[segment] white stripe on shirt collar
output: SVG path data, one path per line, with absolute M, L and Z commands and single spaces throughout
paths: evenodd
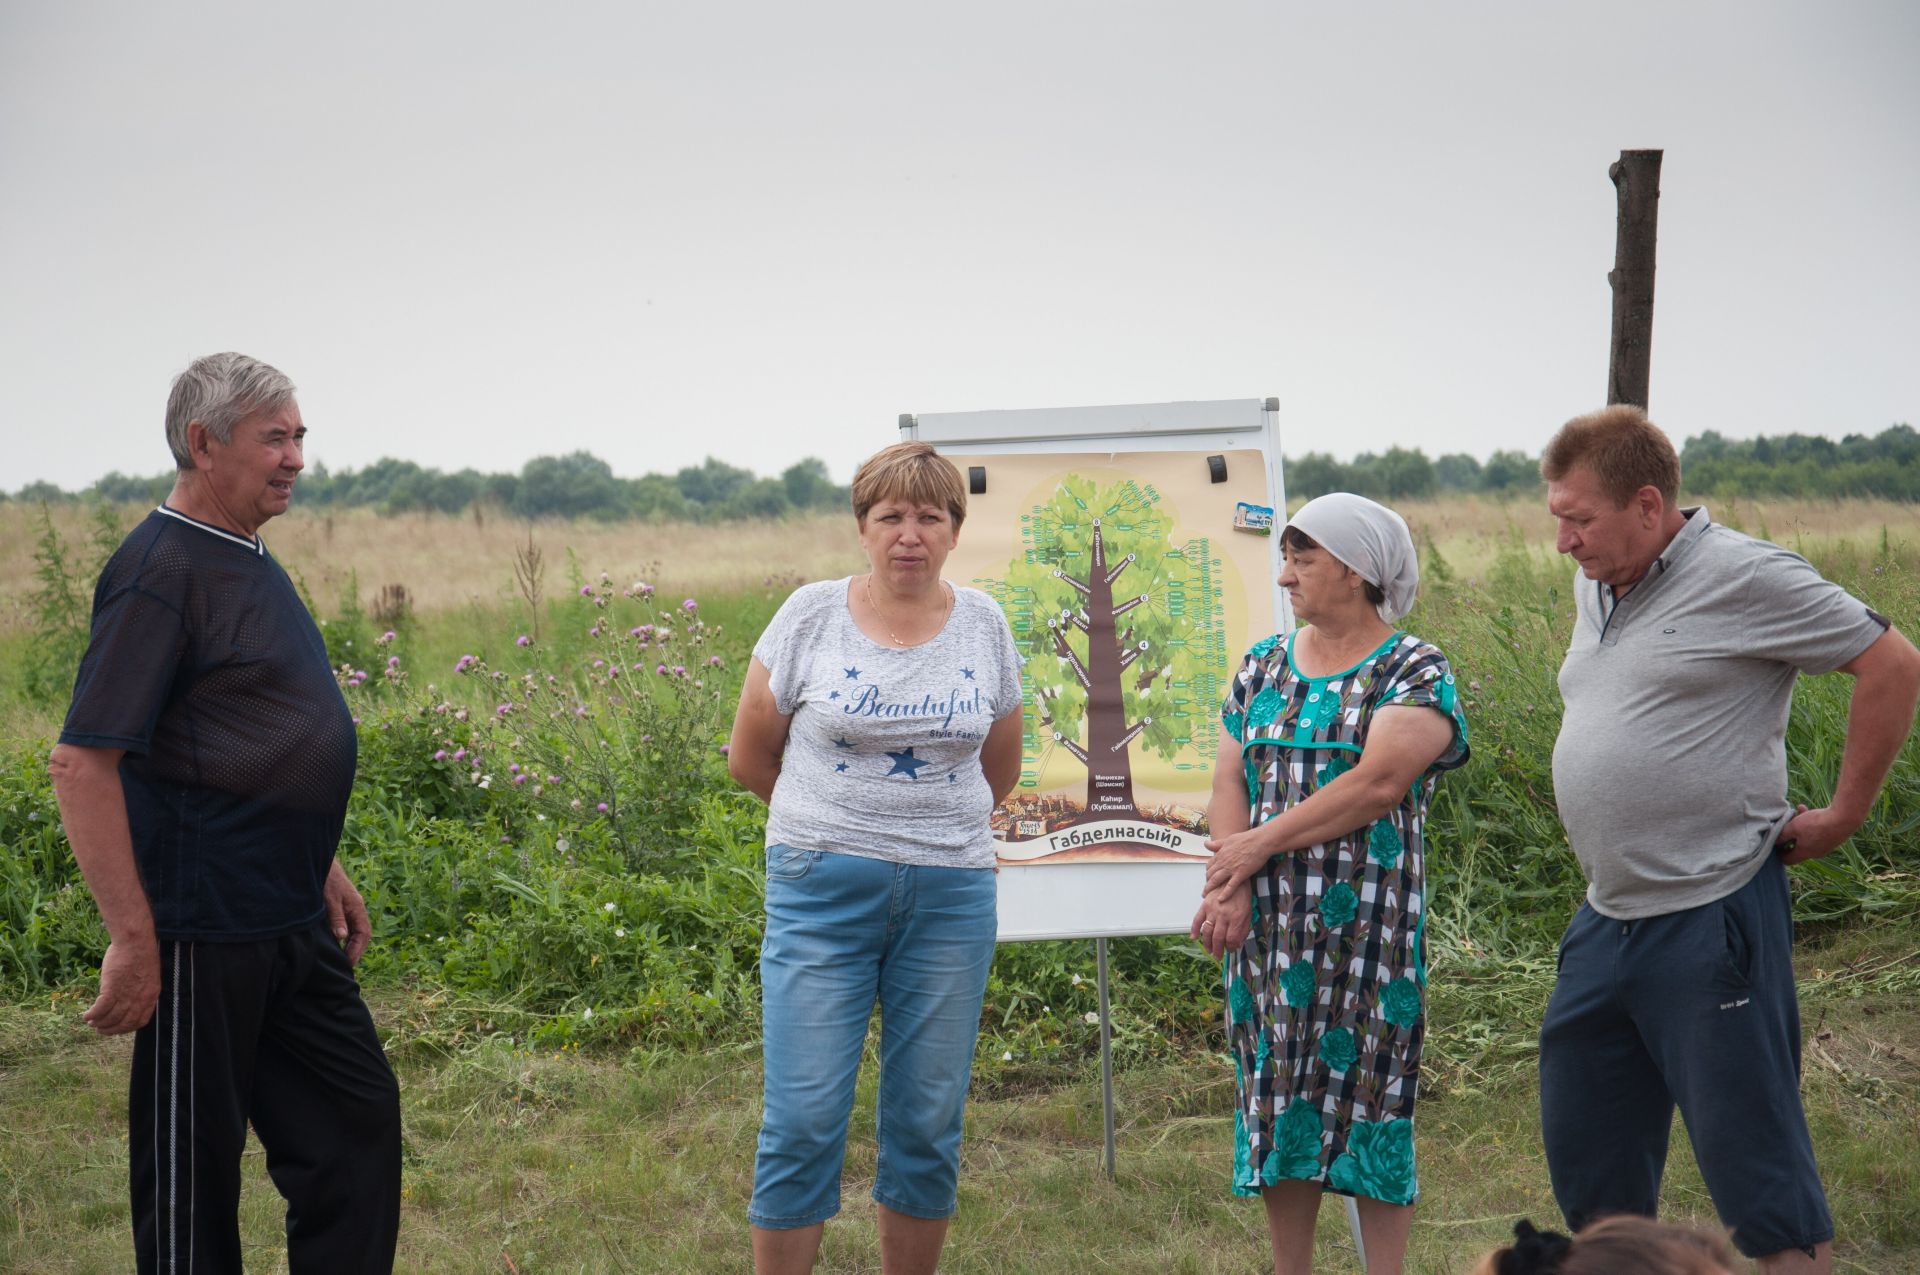
M 213 535 L 250 549 L 264 557 L 264 543 L 257 535 L 252 538 L 243 537 L 200 520 L 191 517 L 164 505 L 157 507 L 156 512 L 168 516 Z

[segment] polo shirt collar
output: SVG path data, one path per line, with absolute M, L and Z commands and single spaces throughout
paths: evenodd
M 1676 567 L 1688 554 L 1704 535 L 1711 522 L 1706 506 L 1681 507 L 1686 520 L 1645 574 L 1628 589 L 1629 594 L 1647 587 Z M 1601 583 L 1598 590 L 1604 616 L 1609 616 L 1622 599 L 1622 595 L 1611 586 Z
M 1681 529 L 1677 532 L 1650 569 L 1649 575 L 1665 572 L 1672 569 L 1688 554 L 1704 535 L 1711 522 L 1708 510 L 1703 506 L 1682 507 L 1681 511 L 1686 519 Z

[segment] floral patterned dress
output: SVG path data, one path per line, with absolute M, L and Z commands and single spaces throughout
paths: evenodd
M 1253 879 L 1253 929 L 1242 947 L 1227 954 L 1228 1040 L 1237 1071 L 1233 1191 L 1246 1196 L 1284 1180 L 1316 1181 L 1337 1192 L 1406 1205 L 1417 1197 L 1412 1120 L 1424 1024 L 1423 890 L 1424 824 L 1437 774 L 1467 761 L 1467 731 L 1449 665 L 1437 647 L 1397 632 L 1358 665 L 1327 677 L 1306 678 L 1292 662 L 1291 642 L 1269 637 L 1252 647 L 1222 706 L 1225 729 L 1240 741 L 1254 825 L 1306 799 L 1353 766 L 1365 744 L 1373 713 L 1384 706 L 1430 706 L 1450 716 L 1454 742 L 1387 815 L 1330 842 L 1275 856 Z

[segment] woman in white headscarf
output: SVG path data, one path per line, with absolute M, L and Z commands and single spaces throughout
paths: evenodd
M 1233 1191 L 1265 1200 L 1276 1272 L 1309 1270 L 1315 1218 L 1324 1189 L 1357 1197 L 1369 1275 L 1400 1272 L 1417 1190 L 1411 1124 L 1424 1026 L 1424 824 L 1436 777 L 1468 759 L 1466 727 L 1447 660 L 1438 649 L 1396 626 L 1413 606 L 1418 580 L 1417 554 L 1403 518 L 1371 500 L 1339 492 L 1306 503 L 1281 532 L 1284 566 L 1278 582 L 1288 593 L 1298 628 L 1254 645 L 1226 695 L 1209 815 L 1214 853 L 1192 932 L 1226 968 L 1229 1036 L 1237 1074 Z

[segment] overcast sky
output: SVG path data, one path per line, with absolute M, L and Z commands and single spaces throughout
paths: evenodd
M 672 470 L 712 454 L 766 474 L 816 455 L 843 481 L 905 413 L 1277 395 L 1286 451 L 1537 449 L 1553 426 L 1604 401 L 1615 209 L 1606 169 L 1622 148 L 1665 148 L 1650 408 L 1672 435 L 1871 432 L 1920 417 L 1920 11 L 1909 2 L 1507 4 L 1051 3 L 340 3 L 297 5 L 0 0 L 0 489 L 167 468 L 160 421 L 169 378 L 196 355 L 232 347 L 276 363 L 299 384 L 314 458 L 340 469 L 392 454 L 443 468 L 516 469 L 532 456 L 588 448 L 624 474 Z

